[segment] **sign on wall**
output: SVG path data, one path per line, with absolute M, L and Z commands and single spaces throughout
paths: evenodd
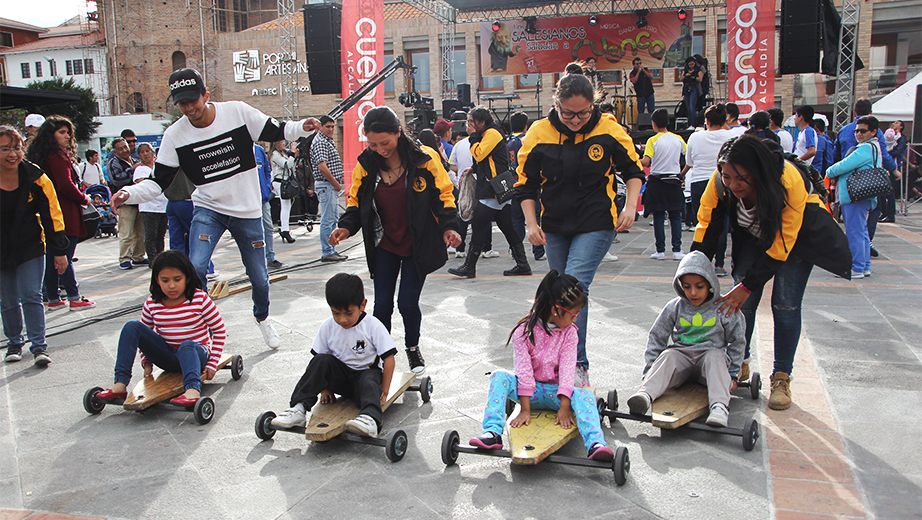
M 481 22 L 481 66 L 483 75 L 494 75 L 562 72 L 569 62 L 597 57 L 597 70 L 631 68 L 634 57 L 642 58 L 643 66 L 651 68 L 682 67 L 685 58 L 691 54 L 692 39 L 691 30 L 692 19 L 690 13 L 683 21 L 675 10 L 650 12 L 642 18 L 646 23 L 637 23 L 642 19 L 635 14 L 595 15 L 596 25 L 590 25 L 588 16 L 557 18 L 537 18 L 534 33 L 528 33 L 526 23 L 523 19 L 501 21 L 494 32 L 492 22 Z
M 740 118 L 747 118 L 757 111 L 774 107 L 775 49 L 775 0 L 744 1 L 740 0 L 727 0 L 727 23 L 728 77 L 729 100 L 739 106 Z
M 234 81 L 238 83 L 255 82 L 259 81 L 267 76 L 275 76 L 294 71 L 298 74 L 307 74 L 307 64 L 302 62 L 294 55 L 289 58 L 287 53 L 264 53 L 260 55 L 258 50 L 253 49 L 233 52 L 232 64 L 234 73 Z

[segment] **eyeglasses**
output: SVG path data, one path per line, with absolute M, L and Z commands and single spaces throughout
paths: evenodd
M 856 133 L 858 133 L 863 134 L 872 131 L 869 129 L 863 129 L 857 128 L 853 131 Z
M 555 304 L 555 307 L 571 315 L 574 319 L 578 316 L 579 312 L 579 310 L 575 313 L 565 308 L 558 304 Z
M 22 153 L 23 151 L 23 147 L 21 146 L 17 146 L 15 147 L 0 147 L 0 153 L 6 154 L 13 153 Z
M 574 112 L 567 110 L 561 108 L 559 104 L 557 104 L 557 109 L 561 118 L 569 120 L 576 118 L 583 120 L 587 119 L 591 116 L 593 108 L 579 112 Z

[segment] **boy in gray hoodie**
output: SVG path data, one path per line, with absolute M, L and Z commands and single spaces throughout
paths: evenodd
M 631 414 L 645 415 L 653 402 L 668 389 L 680 386 L 690 379 L 694 379 L 707 386 L 710 406 L 710 413 L 706 421 L 708 425 L 726 427 L 728 423 L 728 408 L 731 392 L 735 387 L 745 348 L 745 323 L 741 313 L 736 313 L 729 317 L 719 312 L 713 301 L 720 296 L 719 281 L 709 260 L 703 253 L 696 251 L 687 255 L 680 263 L 672 284 L 678 297 L 667 303 L 650 330 L 645 357 L 644 379 L 639 391 L 627 399 Z

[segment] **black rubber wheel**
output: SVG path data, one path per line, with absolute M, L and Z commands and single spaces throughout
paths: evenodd
M 430 376 L 425 376 L 420 379 L 419 386 L 419 390 L 420 396 L 423 402 L 427 404 L 430 400 L 431 394 L 433 388 Z
M 389 433 L 386 439 L 385 453 L 387 458 L 392 462 L 399 462 L 406 454 L 408 446 L 408 439 L 406 433 L 402 430 L 397 430 Z
M 195 404 L 193 407 L 193 416 L 196 423 L 202 425 L 209 423 L 212 419 L 214 415 L 215 409 L 213 400 L 209 397 L 201 397 Z
M 745 451 L 752 451 L 759 436 L 759 426 L 757 421 L 751 418 L 746 424 L 743 430 L 742 443 Z
M 443 436 L 441 447 L 441 459 L 446 466 L 451 466 L 456 463 L 458 456 L 457 446 L 460 444 L 460 438 L 458 432 L 454 430 L 448 430 Z
M 759 399 L 760 395 L 761 385 L 761 376 L 759 372 L 753 372 L 751 376 L 750 383 L 750 396 L 753 400 Z
M 104 389 L 100 387 L 95 387 L 86 391 L 83 398 L 83 405 L 86 411 L 90 414 L 99 414 L 106 407 L 106 403 L 95 396 Z
M 509 417 L 510 417 L 514 410 L 515 410 L 516 402 L 512 400 L 508 399 L 506 401 L 506 410 L 505 410 L 507 419 Z
M 242 376 L 244 368 L 243 358 L 239 355 L 233 355 L 231 362 L 231 375 L 233 380 L 239 380 Z
M 619 406 L 617 390 L 613 389 L 608 392 L 608 396 L 607 405 L 609 410 L 617 411 Z
M 612 462 L 612 468 L 614 475 L 615 482 L 618 486 L 622 486 L 626 483 L 627 475 L 630 470 L 630 461 L 627 447 L 623 446 L 620 446 L 616 449 L 614 458 Z
M 311 232 L 313 230 L 313 226 L 314 227 L 312 222 L 307 222 L 306 224 L 306 228 L 308 232 Z
M 600 397 L 598 397 L 596 402 L 597 404 L 597 409 L 600 415 L 601 415 L 602 411 L 606 409 L 606 403 L 604 399 Z
M 271 425 L 271 421 L 277 416 L 273 411 L 265 411 L 257 419 L 255 425 L 256 436 L 262 440 L 269 440 L 274 436 L 277 430 Z

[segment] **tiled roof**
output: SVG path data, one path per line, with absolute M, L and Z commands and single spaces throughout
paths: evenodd
M 9 54 L 32 51 L 66 48 L 75 48 L 94 45 L 99 45 L 105 42 L 100 32 L 94 32 L 87 36 L 85 39 L 83 35 L 70 35 L 57 37 L 45 38 L 30 42 L 10 48 L 1 54 Z
M 15 29 L 30 31 L 38 33 L 42 33 L 47 32 L 47 29 L 40 27 L 20 22 L 5 18 L 0 17 L 0 26 Z
M 384 20 L 394 20 L 425 17 L 426 14 L 412 6 L 403 2 L 390 2 L 384 4 L 384 11 L 383 16 Z M 242 32 L 253 31 L 278 30 L 279 26 L 278 19 L 270 21 L 247 29 Z M 304 16 L 299 12 L 295 15 L 294 25 L 298 28 L 303 28 L 304 24 Z

